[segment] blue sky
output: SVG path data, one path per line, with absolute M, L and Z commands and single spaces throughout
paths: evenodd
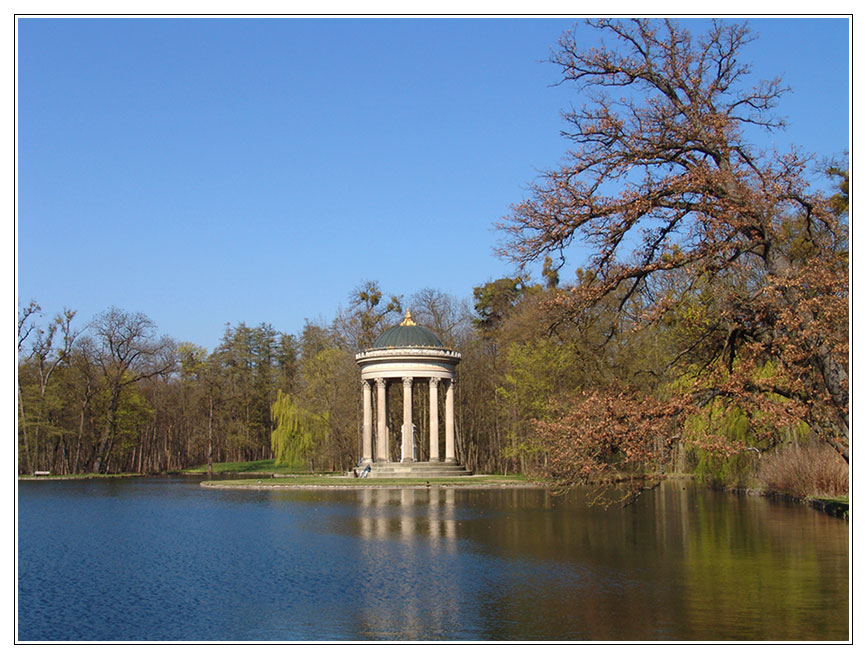
M 279 331 L 299 333 L 306 319 L 329 321 L 354 287 L 368 279 L 378 280 L 385 293 L 410 295 L 426 286 L 469 298 L 473 287 L 514 271 L 492 253 L 499 238 L 492 226 L 519 201 L 538 170 L 557 164 L 569 145 L 561 136 L 560 110 L 581 101 L 572 88 L 556 86 L 557 68 L 543 62 L 557 38 L 579 18 L 272 19 L 22 18 L 18 22 L 18 301 L 38 300 L 47 316 L 67 307 L 77 310 L 80 324 L 111 305 L 148 314 L 163 333 L 213 349 L 227 324 L 270 322 Z M 751 19 L 760 38 L 744 51 L 757 79 L 781 75 L 792 90 L 778 109 L 791 125 L 773 140 L 782 148 L 794 143 L 821 157 L 841 156 L 849 145 L 849 22 L 844 19 Z

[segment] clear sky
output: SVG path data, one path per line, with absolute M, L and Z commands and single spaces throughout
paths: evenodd
M 524 194 L 537 171 L 557 164 L 569 145 L 561 136 L 560 109 L 582 102 L 571 88 L 556 86 L 558 70 L 544 61 L 559 36 L 578 18 L 270 18 L 22 18 L 17 22 L 18 128 L 18 296 L 21 304 L 35 298 L 48 316 L 68 307 L 77 310 L 81 324 L 111 305 L 148 314 L 163 333 L 213 349 L 227 324 L 270 322 L 278 331 L 298 333 L 306 320 L 330 320 L 354 287 L 366 279 L 378 280 L 385 293 L 409 295 L 427 286 L 468 299 L 473 287 L 514 271 L 492 253 L 498 238 L 493 226 Z M 775 139 L 780 147 L 797 144 L 821 157 L 841 156 L 849 145 L 849 20 L 825 18 L 750 19 L 760 38 L 745 51 L 757 79 L 781 75 L 793 91 L 778 107 L 791 126 Z

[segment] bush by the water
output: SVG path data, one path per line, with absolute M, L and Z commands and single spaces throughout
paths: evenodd
M 800 497 L 813 496 L 821 496 L 834 497 L 849 494 L 849 472 L 848 465 L 842 457 L 830 447 L 825 445 L 810 445 L 800 446 L 794 445 L 781 450 L 775 454 L 763 456 L 758 476 L 768 490 L 785 493 Z

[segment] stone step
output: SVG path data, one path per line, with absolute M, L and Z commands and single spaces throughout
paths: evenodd
M 464 471 L 464 467 L 460 465 L 441 465 L 420 463 L 413 465 L 386 465 L 382 466 L 374 465 L 370 466 L 372 471 L 405 472 L 420 470 L 432 470 L 445 472 Z
M 461 470 L 465 468 L 461 465 L 453 464 L 444 464 L 419 462 L 410 464 L 394 463 L 375 463 L 371 465 L 372 469 L 378 470 L 407 471 L 415 469 L 434 469 L 448 471 Z
M 472 475 L 472 473 L 459 464 L 426 463 L 420 462 L 411 464 L 395 463 L 384 463 L 371 465 L 370 478 L 447 478 Z
M 440 479 L 462 477 L 469 477 L 473 473 L 466 471 L 462 472 L 450 473 L 423 471 L 417 472 L 391 473 L 379 473 L 371 472 L 367 478 L 380 479 L 398 479 L 402 478 L 411 479 Z

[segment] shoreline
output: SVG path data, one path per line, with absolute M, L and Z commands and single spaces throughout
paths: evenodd
M 837 518 L 843 519 L 848 523 L 850 519 L 850 503 L 828 498 L 805 496 L 800 496 L 779 492 L 747 488 L 719 488 L 723 491 L 744 496 L 760 496 L 768 499 L 809 506 L 818 511 Z
M 420 483 L 415 479 L 367 479 L 363 482 L 344 476 L 315 476 L 249 472 L 228 472 L 224 475 L 245 475 L 249 478 L 218 480 L 202 480 L 198 486 L 211 489 L 240 490 L 317 490 L 412 489 L 416 490 L 433 489 L 552 489 L 552 484 L 526 480 L 515 480 L 500 476 L 478 474 L 445 480 L 427 479 Z M 759 496 L 774 500 L 809 506 L 818 511 L 849 522 L 850 518 L 850 503 L 829 498 L 813 497 L 801 497 L 785 493 L 765 491 L 753 488 L 716 488 L 708 487 L 743 496 Z M 87 480 L 148 477 L 148 474 L 114 474 L 18 475 L 18 482 Z M 695 480 L 691 475 L 670 476 L 665 480 Z M 201 472 L 165 474 L 193 477 L 204 476 Z M 305 480 L 315 478 L 321 482 L 285 482 L 294 479 Z M 282 482 L 272 482 L 278 478 Z
M 314 477 L 302 476 L 276 476 L 266 479 L 206 480 L 200 481 L 200 487 L 213 489 L 258 490 L 310 490 L 314 489 L 337 490 L 393 489 L 546 489 L 549 485 L 533 481 L 512 479 L 489 475 L 480 474 L 448 479 L 386 478 L 361 479 L 343 476 Z M 295 479 L 302 482 L 290 482 Z
M 354 490 L 381 489 L 534 489 L 550 489 L 547 485 L 532 483 L 477 483 L 459 484 L 451 483 L 405 484 L 389 483 L 363 485 L 348 484 L 344 485 L 340 484 L 256 484 L 248 485 L 235 483 L 227 484 L 211 481 L 201 483 L 200 487 L 211 489 L 258 490 Z
M 130 473 L 110 474 L 98 474 L 91 473 L 87 474 L 74 474 L 52 475 L 17 475 L 17 481 L 55 481 L 78 480 L 90 480 L 120 478 L 137 478 L 146 477 L 147 474 Z
M 534 481 L 501 481 L 473 482 L 469 480 L 483 475 L 465 476 L 466 482 L 456 482 L 452 480 L 445 482 L 427 481 L 423 483 L 414 482 L 400 483 L 394 478 L 382 483 L 371 482 L 365 483 L 352 482 L 358 480 L 341 477 L 329 477 L 338 480 L 346 480 L 339 483 L 292 483 L 288 482 L 272 483 L 261 481 L 246 483 L 240 480 L 218 481 L 200 481 L 200 487 L 215 489 L 254 490 L 351 490 L 355 491 L 369 489 L 551 489 L 552 485 Z M 744 496 L 757 496 L 809 506 L 818 511 L 849 522 L 850 516 L 850 503 L 814 497 L 802 497 L 776 492 L 769 492 L 748 488 L 716 488 L 722 491 Z M 691 475 L 679 475 L 665 480 L 695 480 Z

